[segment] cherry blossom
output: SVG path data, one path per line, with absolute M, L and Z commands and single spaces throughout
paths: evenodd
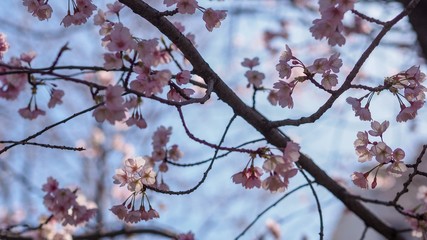
M 184 14 L 194 14 L 198 6 L 198 2 L 195 0 L 177 0 L 177 8 L 179 13 Z
M 119 14 L 120 10 L 124 8 L 124 5 L 121 3 L 117 1 L 116 0 L 113 4 L 109 3 L 108 5 L 107 3 L 107 8 L 109 9 L 108 13 Z
M 359 172 L 354 172 L 351 176 L 353 183 L 357 186 L 361 188 L 367 189 L 368 187 L 368 181 L 364 174 Z
M 322 76 L 321 84 L 325 89 L 330 90 L 335 86 L 338 84 L 337 75 L 335 74 L 330 73 L 330 71 L 326 71 Z
M 105 106 L 101 106 L 97 108 L 94 111 L 92 115 L 94 116 L 97 122 L 104 122 L 106 119 L 109 123 L 113 124 L 117 121 L 120 121 L 126 118 L 125 109 L 126 108 L 118 109 L 110 109 Z
M 246 168 L 242 171 L 235 174 L 232 177 L 233 182 L 237 184 L 240 184 L 247 189 L 250 189 L 256 187 L 256 188 L 260 188 L 261 186 L 261 182 L 260 177 L 263 173 L 262 169 L 252 166 L 250 168 Z
M 421 185 L 423 186 L 418 187 L 417 196 L 416 194 L 417 198 L 418 199 L 422 201 L 427 204 L 427 186 L 425 185 Z
M 248 70 L 245 74 L 245 76 L 248 80 L 249 84 L 251 84 L 255 87 L 261 87 L 262 83 L 262 79 L 263 81 L 265 78 L 265 74 L 254 70 Z
M 124 51 L 128 50 L 133 49 L 136 47 L 136 43 L 131 34 L 129 29 L 126 27 L 124 27 L 122 23 L 116 23 L 113 27 L 112 31 L 102 39 L 107 42 L 106 46 L 109 51 Z
M 58 188 L 58 182 L 53 178 L 49 176 L 47 183 L 43 185 L 42 189 L 46 194 L 43 202 L 47 209 L 52 212 L 53 215 L 56 220 L 61 222 L 64 226 L 68 224 L 75 226 L 84 223 L 88 221 L 94 216 L 96 212 L 96 208 L 89 208 L 86 206 L 80 204 L 77 199 L 76 191 L 72 192 L 70 189 L 62 188 Z
M 109 85 L 106 90 L 105 101 L 105 106 L 110 110 L 120 110 L 124 108 L 124 100 L 122 96 L 122 95 L 124 92 L 124 88 L 118 85 L 115 86 Z
M 39 116 L 43 116 L 47 113 L 46 112 L 38 108 L 36 104 L 34 108 L 31 108 L 30 103 L 27 107 L 19 109 L 18 112 L 23 118 L 31 120 L 35 119 Z
M 369 130 L 368 133 L 372 136 L 379 136 L 381 137 L 382 135 L 387 129 L 389 125 L 389 121 L 384 121 L 384 122 L 380 124 L 380 123 L 376 121 L 372 121 L 371 124 L 372 130 Z
M 103 55 L 104 61 L 104 68 L 110 70 L 117 69 L 121 69 L 123 66 L 121 55 L 118 51 L 117 53 L 106 53 Z
M 408 107 L 404 106 L 406 105 L 401 105 L 401 110 L 397 116 L 396 119 L 397 122 L 406 122 L 407 120 L 411 120 L 415 118 L 417 114 L 417 111 L 423 107 L 424 103 L 425 102 L 417 101 L 416 102 L 412 102 L 410 106 Z
M 279 75 L 279 77 L 283 79 L 284 78 L 290 78 L 292 71 L 291 73 L 292 68 L 291 67 L 286 61 L 282 60 L 280 60 L 278 64 L 276 66 L 276 70 L 278 71 Z
M 369 108 L 369 103 L 367 103 L 363 109 L 361 106 L 361 99 L 357 99 L 352 97 L 348 97 L 346 100 L 352 107 L 355 112 L 355 116 L 358 116 L 360 120 L 364 121 L 368 121 L 372 120 L 371 115 Z
M 36 56 L 37 55 L 36 52 L 32 51 L 24 53 L 23 52 L 20 56 L 20 60 L 29 64 L 29 66 L 31 62 Z M 0 42 L 0 45 L 2 44 Z M 0 53 L 2 51 L 0 50 Z M 1 46 L 0 47 L 1 50 L 1 47 Z M 1 42 L 1 39 L 0 41 Z
M 54 108 L 57 104 L 62 104 L 62 98 L 64 95 L 65 94 L 63 90 L 57 89 L 53 89 L 50 91 L 50 95 L 51 97 L 48 103 L 48 107 L 50 108 Z
M 9 44 L 6 39 L 6 35 L 2 33 L 0 33 L 0 61 L 3 57 L 4 53 L 8 51 L 9 47 Z
M 40 21 L 49 19 L 51 17 L 52 11 L 53 11 L 51 7 L 47 2 L 48 1 L 40 0 L 23 0 L 23 5 L 27 7 L 28 12 L 32 13 L 32 15 L 37 17 Z
M 99 9 L 98 10 L 97 14 L 94 15 L 94 24 L 97 25 L 102 26 L 106 21 L 107 20 L 105 14 L 103 10 Z
M 243 67 L 247 67 L 252 70 L 253 68 L 254 67 L 259 65 L 260 63 L 259 64 L 259 59 L 260 58 L 256 57 L 252 59 L 244 58 L 244 59 L 241 63 L 241 64 Z
M 208 8 L 203 12 L 203 16 L 202 18 L 205 22 L 206 23 L 205 25 L 208 30 L 209 31 L 213 31 L 213 28 L 219 28 L 221 24 L 221 21 L 225 19 L 227 15 L 227 11 L 223 10 L 213 10 L 212 8 Z
M 181 85 L 189 83 L 189 82 L 191 78 L 191 72 L 187 70 L 184 70 L 182 71 L 176 75 L 176 81 L 178 85 Z
M 276 93 L 278 105 L 279 104 L 283 109 L 284 107 L 293 108 L 293 102 L 291 94 L 292 94 L 293 88 L 295 86 L 294 83 L 288 83 L 281 80 L 275 83 L 274 82 L 273 88 L 277 89 L 278 90 Z

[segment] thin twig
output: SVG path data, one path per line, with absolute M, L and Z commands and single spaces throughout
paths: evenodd
M 14 144 L 15 143 L 23 145 L 32 145 L 46 148 L 57 149 L 65 150 L 78 151 L 82 151 L 86 150 L 85 148 L 81 147 L 75 147 L 56 145 L 48 144 L 33 142 L 27 142 L 23 143 L 16 141 L 0 141 L 0 143 L 4 144 L 7 143 L 7 144 L 12 143 Z
M 262 216 L 268 211 L 282 201 L 287 197 L 297 191 L 301 189 L 310 185 L 310 183 L 305 183 L 307 184 L 303 184 L 290 191 L 285 194 L 280 198 L 264 210 L 256 216 L 254 220 L 234 239 L 236 240 L 243 236 L 260 218 Z

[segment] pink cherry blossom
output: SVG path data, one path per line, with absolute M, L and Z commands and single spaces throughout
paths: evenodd
M 269 95 L 268 95 L 267 99 L 270 103 L 271 104 L 274 106 L 276 106 L 278 102 L 278 98 L 277 93 L 279 91 L 270 91 Z
M 397 116 L 396 119 L 397 122 L 406 122 L 407 120 L 411 120 L 415 118 L 417 114 L 417 112 L 422 106 L 423 108 L 424 102 L 422 101 L 414 101 L 416 102 L 411 102 L 409 107 L 404 106 L 406 105 L 401 105 L 401 110 Z
M 134 49 L 136 47 L 136 43 L 131 34 L 129 29 L 126 27 L 124 27 L 122 23 L 116 23 L 108 36 L 104 37 L 103 41 L 108 41 L 107 45 L 106 46 L 109 51 L 125 51 L 130 49 Z
M 393 152 L 393 159 L 396 161 L 401 161 L 405 156 L 405 152 L 400 148 L 396 148 Z
M 314 61 L 312 65 L 308 66 L 307 68 L 310 72 L 314 74 L 315 73 L 321 73 L 319 74 L 325 73 L 328 69 L 329 71 L 329 64 L 328 59 L 324 58 L 319 58 Z
M 372 152 L 376 159 L 379 163 L 386 163 L 390 161 L 392 157 L 392 149 L 383 142 L 378 142 L 378 143 L 373 145 L 370 151 Z
M 417 196 L 416 195 L 417 199 L 418 199 L 424 202 L 425 203 L 427 203 L 427 187 L 426 185 L 422 185 L 418 187 Z
M 262 83 L 262 82 L 265 78 L 265 74 L 257 71 L 255 70 L 248 70 L 247 72 L 246 70 L 245 76 L 248 80 L 249 84 L 251 84 L 255 87 L 261 87 Z
M 372 121 L 374 122 L 371 122 L 371 128 L 374 130 L 369 130 L 368 133 L 372 136 L 382 136 L 382 135 L 387 129 L 389 125 L 389 121 L 384 121 L 384 122 L 380 124 L 380 123 L 376 121 Z
M 251 166 L 250 168 L 246 168 L 241 172 L 235 173 L 232 177 L 234 183 L 238 184 L 242 184 L 246 189 L 250 189 L 255 187 L 259 188 L 261 187 L 261 183 L 260 176 L 264 173 L 261 171 L 263 170 L 258 167 Z
M 57 180 L 52 177 L 48 177 L 47 182 L 48 183 L 45 183 L 42 187 L 42 189 L 44 192 L 51 193 L 55 192 L 58 188 L 59 184 Z
M 286 184 L 281 180 L 279 175 L 275 174 L 274 174 L 272 175 L 271 175 L 264 180 L 262 182 L 262 188 L 268 190 L 273 193 L 278 192 L 283 192 L 287 188 L 287 184 Z
M 168 7 L 169 7 L 177 3 L 179 0 L 164 0 L 163 3 Z
M 159 218 L 159 213 L 154 209 L 150 206 L 150 208 L 147 212 L 148 220 L 156 218 Z
M 168 156 L 170 160 L 177 161 L 183 157 L 183 152 L 179 149 L 178 145 L 174 144 L 169 150 L 168 152 Z
M 372 160 L 373 154 L 366 146 L 357 146 L 355 149 L 355 151 L 358 157 L 358 161 L 360 162 L 364 162 Z
M 176 81 L 178 85 L 181 85 L 189 83 L 189 82 L 191 78 L 191 72 L 187 70 L 184 70 L 182 71 L 176 75 Z
M 284 150 L 283 154 L 283 158 L 285 161 L 286 162 L 291 163 L 296 162 L 298 161 L 300 157 L 300 153 L 299 152 L 300 148 L 299 144 L 295 143 L 291 141 L 288 141 Z
M 137 174 L 143 167 L 147 162 L 147 161 L 145 158 L 141 157 L 136 157 L 134 158 L 129 158 L 125 160 L 124 164 L 126 172 L 132 175 L 135 174 Z
M 126 125 L 131 126 L 135 125 L 139 128 L 144 129 L 147 127 L 147 124 L 141 113 L 137 112 L 135 113 L 133 113 L 126 121 Z
M 43 0 L 23 0 L 23 5 L 27 7 L 28 12 L 32 13 L 32 15 L 38 17 L 38 18 L 40 21 L 49 19 L 51 16 L 53 10 L 49 4 Z
M 157 128 L 157 129 L 154 133 L 152 138 L 152 142 L 153 148 L 163 148 L 169 141 L 170 136 L 172 133 L 172 129 L 171 127 L 167 128 L 163 127 L 165 126 L 161 126 Z
M 27 63 L 30 64 L 31 62 L 36 56 L 37 55 L 36 52 L 32 51 L 29 52 L 20 54 L 20 58 L 22 61 Z M 1 51 L 1 39 L 0 41 L 0 53 Z
M 119 186 L 121 187 L 125 185 L 131 181 L 131 179 L 128 174 L 128 172 L 123 169 L 116 169 L 115 171 L 115 175 L 113 177 L 114 181 L 112 182 L 115 184 L 120 184 Z
M 0 33 L 0 61 L 3 57 L 5 52 L 7 52 L 9 48 L 9 44 L 6 39 L 6 35 L 2 33 Z
M 391 175 L 395 177 L 401 177 L 403 173 L 407 171 L 406 163 L 405 165 L 403 162 L 399 161 L 395 160 L 397 161 L 392 162 L 387 168 L 387 172 Z
M 141 214 L 140 212 L 136 210 L 131 210 L 133 211 L 129 211 L 126 216 L 125 216 L 123 220 L 128 223 L 136 223 L 140 221 L 141 219 Z
M 260 63 L 259 64 L 259 59 L 260 58 L 256 57 L 252 59 L 244 58 L 244 61 L 241 62 L 241 64 L 243 67 L 247 67 L 252 70 L 253 68 L 254 67 L 259 65 Z
M 330 71 L 326 71 L 322 76 L 321 84 L 325 89 L 330 90 L 335 86 L 338 84 L 337 75 L 335 74 L 330 73 Z
M 198 6 L 198 2 L 195 0 L 177 0 L 177 4 L 178 12 L 182 14 L 194 14 Z
M 285 45 L 286 50 L 281 54 L 280 59 L 281 61 L 285 62 L 285 63 L 289 61 L 293 58 L 293 54 L 292 51 L 288 45 Z
M 18 112 L 23 118 L 31 120 L 35 119 L 39 116 L 43 116 L 47 113 L 46 112 L 40 109 L 39 109 L 36 105 L 34 109 L 31 108 L 29 104 L 27 107 L 19 109 Z
M 62 104 L 62 98 L 64 95 L 64 91 L 59 89 L 52 89 L 50 93 L 51 98 L 50 99 L 48 103 L 48 107 L 50 108 L 54 108 L 57 104 Z
M 279 81 L 273 84 L 273 88 L 278 90 L 276 93 L 278 103 L 282 108 L 286 107 L 291 108 L 293 107 L 293 102 L 291 94 L 292 94 L 293 88 L 294 86 L 292 82 L 291 84 L 284 81 L 279 80 Z
M 74 16 L 73 16 L 68 12 L 67 14 L 62 20 L 60 24 L 63 25 L 65 26 L 63 27 L 68 27 L 72 25 L 70 24 L 73 24 L 75 20 L 74 21 Z
M 351 176 L 353 183 L 357 186 L 361 188 L 366 189 L 368 188 L 368 181 L 364 174 L 359 172 L 354 172 Z
M 352 107 L 355 112 L 355 116 L 357 116 L 361 119 L 359 120 L 368 121 L 372 120 L 371 115 L 369 108 L 369 104 L 366 104 L 364 108 L 361 108 L 361 101 L 362 100 L 351 97 L 348 97 L 346 100 Z
M 264 170 L 269 171 L 274 171 L 277 165 L 285 163 L 285 159 L 284 161 L 283 156 L 277 155 L 270 155 L 272 156 L 268 156 L 264 162 L 263 166 L 262 166 Z
M 104 122 L 106 119 L 109 123 L 113 124 L 117 121 L 120 121 L 126 118 L 125 109 L 125 108 L 114 110 L 110 109 L 105 106 L 101 106 L 97 108 L 96 108 L 93 113 L 92 115 L 94 116 L 97 122 Z
M 279 77 L 283 79 L 284 78 L 289 78 L 291 76 L 292 70 L 291 66 L 285 61 L 284 60 L 280 60 L 278 64 L 276 66 L 276 70 L 278 71 L 279 75 Z
M 105 101 L 105 105 L 108 109 L 113 111 L 116 110 L 120 110 L 124 109 L 124 100 L 122 96 L 122 95 L 124 92 L 124 88 L 118 85 L 114 86 L 110 85 L 106 88 Z
M 328 61 L 329 69 L 333 71 L 334 73 L 338 73 L 339 71 L 339 70 L 343 64 L 342 60 L 338 57 L 340 57 L 340 55 L 339 53 L 335 53 L 329 57 Z
M 368 133 L 366 131 L 364 132 L 359 131 L 357 134 L 357 138 L 354 142 L 354 146 L 357 147 L 361 146 L 362 147 L 366 147 L 369 142 L 370 144 L 368 137 Z
M 99 8 L 97 14 L 94 15 L 94 24 L 97 25 L 102 26 L 106 21 L 106 17 L 104 11 L 100 9 Z
M 104 65 L 103 65 L 105 69 L 110 70 L 117 69 L 121 69 L 123 65 L 121 55 L 118 51 L 117 53 L 106 53 L 103 55 L 104 61 Z
M 107 8 L 110 10 L 107 12 L 115 14 L 119 14 L 120 10 L 124 8 L 124 5 L 121 3 L 117 1 L 116 0 L 113 4 L 109 3 L 108 5 L 107 3 Z
M 227 15 L 227 11 L 223 10 L 214 10 L 211 8 L 209 8 L 204 11 L 202 19 L 205 21 L 205 25 L 208 30 L 209 31 L 213 31 L 213 28 L 219 28 L 221 24 L 221 21 L 225 19 Z
M 155 173 L 152 167 L 144 166 L 139 173 L 140 177 L 141 175 L 141 180 L 142 184 L 147 185 L 152 185 L 155 183 L 156 179 L 156 171 Z

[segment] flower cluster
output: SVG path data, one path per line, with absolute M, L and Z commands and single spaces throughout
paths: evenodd
M 28 12 L 32 13 L 32 15 L 36 17 L 41 21 L 46 20 L 50 18 L 53 11 L 51 6 L 48 3 L 48 1 L 42 0 L 23 0 L 23 5 L 27 7 Z
M 113 124 L 117 121 L 123 120 L 126 116 L 125 112 L 126 108 L 125 102 L 122 96 L 124 89 L 120 86 L 115 86 L 109 85 L 106 89 L 105 96 L 98 96 L 98 101 L 105 101 L 104 105 L 99 107 L 94 110 L 93 115 L 98 122 L 102 122 L 106 120 L 112 124 Z
M 68 0 L 68 2 L 72 1 L 73 9 L 73 14 L 71 14 L 70 8 L 70 4 L 68 4 L 68 9 L 67 14 L 60 23 L 64 25 L 64 27 L 68 27 L 72 24 L 76 25 L 80 25 L 86 23 L 88 18 L 93 14 L 93 11 L 95 11 L 97 7 L 93 4 L 92 5 L 92 0 Z
M 298 67 L 303 69 L 304 76 L 295 77 L 292 81 L 288 82 L 280 80 L 273 85 L 274 90 L 269 93 L 268 100 L 273 106 L 278 104 L 282 107 L 292 108 L 293 104 L 292 93 L 298 82 L 303 82 L 307 80 L 311 80 L 320 88 L 326 91 L 328 91 L 338 84 L 337 75 L 333 73 L 338 73 L 343 63 L 338 53 L 334 53 L 328 58 L 320 58 L 315 60 L 313 64 L 307 67 L 297 58 L 293 54 L 291 49 L 286 44 L 286 49 L 280 57 L 279 62 L 276 66 L 276 70 L 277 70 L 281 79 L 285 78 L 289 79 L 291 76 L 293 68 Z M 315 74 L 322 74 L 322 79 L 320 85 L 314 81 Z
M 245 58 L 243 62 L 240 64 L 244 67 L 246 67 L 250 69 L 246 71 L 245 76 L 249 82 L 247 86 L 248 88 L 251 84 L 252 85 L 256 88 L 260 88 L 262 86 L 262 82 L 265 78 L 265 74 L 255 70 L 253 70 L 254 67 L 259 65 L 259 59 L 260 58 L 256 57 L 252 59 Z
M 389 77 L 385 78 L 383 86 L 380 86 L 378 91 L 389 90 L 398 100 L 401 109 L 396 118 L 396 122 L 404 122 L 415 118 L 419 109 L 424 106 L 426 87 L 422 85 L 425 79 L 425 74 L 421 72 L 419 66 L 411 66 L 408 70 Z M 362 120 L 368 121 L 372 120 L 369 108 L 370 103 L 376 91 L 373 91 L 359 98 L 348 97 L 347 102 L 351 105 L 356 115 Z M 367 98 L 366 104 L 362 108 L 362 100 Z
M 379 164 L 372 169 L 364 173 L 354 172 L 351 177 L 354 184 L 362 188 L 369 188 L 368 176 L 374 171 L 375 171 L 374 177 L 370 187 L 373 189 L 377 186 L 377 175 L 380 168 L 385 165 L 388 165 L 386 171 L 391 175 L 395 177 L 400 177 L 408 169 L 402 160 L 405 156 L 405 152 L 399 148 L 392 150 L 384 141 L 383 134 L 387 129 L 389 125 L 388 120 L 381 123 L 374 121 L 371 124 L 372 130 L 363 132 L 359 131 L 357 134 L 357 138 L 354 143 L 356 153 L 358 156 L 358 161 L 363 163 L 364 162 L 372 160 L 374 158 Z M 369 135 L 373 137 L 379 137 L 380 141 L 369 141 Z
M 193 14 L 197 11 L 195 10 L 197 9 L 204 13 L 202 18 L 208 31 L 213 31 L 213 28 L 219 28 L 221 24 L 221 21 L 225 19 L 227 15 L 227 11 L 223 10 L 213 10 L 212 8 L 208 8 L 206 9 L 198 5 L 198 4 L 197 0 L 164 0 L 163 3 L 168 7 L 169 7 L 176 4 L 177 9 L 178 13 L 183 14 Z
M 9 47 L 9 44 L 6 39 L 6 35 L 2 33 L 0 33 L 0 60 L 2 60 L 4 53 L 8 51 Z
M 288 141 L 282 155 L 275 155 L 267 149 L 261 149 L 258 155 L 265 160 L 263 164 L 262 169 L 254 165 L 255 154 L 252 154 L 249 162 L 250 166 L 246 166 L 242 171 L 235 174 L 231 177 L 234 183 L 239 184 L 248 189 L 261 187 L 272 192 L 283 192 L 288 187 L 289 179 L 296 175 L 298 171 L 294 163 L 299 160 L 300 155 L 299 150 L 300 148 L 298 144 Z M 263 174 L 263 169 L 270 175 L 262 181 L 261 178 Z
M 115 184 L 119 184 L 120 187 L 125 186 L 131 193 L 130 195 L 122 204 L 113 206 L 110 210 L 120 219 L 130 223 L 136 223 L 142 220 L 148 220 L 159 217 L 157 211 L 153 209 L 146 193 L 146 186 L 153 186 L 156 182 L 156 175 L 149 161 L 145 158 L 141 157 L 129 158 L 124 162 L 124 166 L 120 169 L 116 169 L 116 173 L 113 177 Z M 137 196 L 141 195 L 140 203 L 137 207 Z M 145 199 L 148 204 L 148 211 L 146 210 L 145 203 Z
M 43 203 L 51 213 L 52 212 L 54 218 L 65 226 L 67 224 L 75 226 L 81 224 L 90 220 L 94 216 L 96 212 L 96 208 L 90 208 L 90 209 L 83 205 L 78 203 L 77 198 L 76 191 L 72 191 L 66 188 L 59 188 L 58 182 L 53 177 L 49 177 L 44 185 L 43 184 L 42 190 L 47 193 L 45 194 Z
M 427 237 L 427 221 L 424 217 L 424 219 L 418 219 L 407 216 L 406 220 L 408 221 L 412 229 L 412 236 L 418 238 L 422 239 L 426 239 Z M 406 212 L 415 215 L 422 215 L 426 216 L 427 212 L 427 185 L 423 185 L 418 188 L 417 196 L 416 197 L 421 203 L 419 204 L 411 210 Z
M 343 33 L 344 27 L 342 21 L 345 13 L 350 10 L 354 8 L 355 0 L 339 0 L 335 1 L 323 0 L 319 0 L 319 10 L 321 14 L 321 18 L 313 20 L 313 25 L 310 29 L 312 34 L 315 39 L 321 39 L 325 38 L 328 39 L 328 44 L 332 46 L 338 45 L 341 46 L 345 44 L 345 39 L 342 33 Z

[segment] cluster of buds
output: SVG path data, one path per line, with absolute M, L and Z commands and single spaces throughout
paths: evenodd
M 371 124 L 372 130 L 363 132 L 359 131 L 357 134 L 357 138 L 354 143 L 355 149 L 359 162 L 364 162 L 372 160 L 375 156 L 375 159 L 379 164 L 370 170 L 364 173 L 358 172 L 354 172 L 352 175 L 352 180 L 355 185 L 362 188 L 369 188 L 368 176 L 375 171 L 373 180 L 370 185 L 373 190 L 377 185 L 377 175 L 380 168 L 388 164 L 387 172 L 394 177 L 399 177 L 408 169 L 402 160 L 405 156 L 405 152 L 399 148 L 392 150 L 384 141 L 383 134 L 387 129 L 389 125 L 389 121 L 385 121 L 381 124 L 375 120 Z M 380 141 L 369 141 L 369 135 L 373 137 L 379 137 Z
M 289 183 L 289 179 L 296 175 L 298 171 L 294 163 L 299 160 L 300 155 L 299 150 L 300 148 L 298 144 L 289 141 L 286 146 L 283 152 L 283 155 L 274 155 L 268 148 L 262 148 L 258 150 L 258 154 L 253 153 L 250 160 L 247 165 L 242 171 L 235 174 L 231 177 L 234 183 L 239 184 L 248 189 L 261 187 L 272 192 L 282 192 L 286 190 Z M 254 166 L 254 160 L 257 155 L 265 160 L 264 161 L 262 168 Z M 263 174 L 263 169 L 270 175 L 262 181 L 261 178 Z

